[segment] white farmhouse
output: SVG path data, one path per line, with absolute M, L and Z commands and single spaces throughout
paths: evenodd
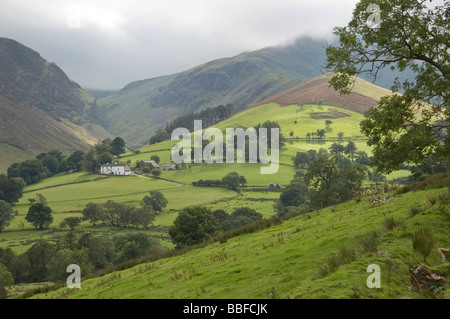
M 115 163 L 117 164 L 105 164 L 101 166 L 101 174 L 106 175 L 131 175 L 131 171 L 129 166 L 124 164 L 119 164 Z

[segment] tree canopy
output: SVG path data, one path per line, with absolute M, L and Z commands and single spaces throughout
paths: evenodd
M 216 234 L 219 230 L 218 222 L 214 216 L 210 209 L 201 206 L 185 207 L 178 215 L 169 229 L 169 234 L 174 244 L 176 244 L 177 248 L 181 248 L 188 245 L 198 244 Z
M 149 195 L 144 196 L 142 200 L 142 206 L 150 206 L 156 212 L 162 212 L 164 208 L 168 205 L 168 201 L 164 195 L 159 191 L 155 190 L 149 192 Z
M 13 213 L 13 211 L 11 205 L 6 202 L 2 200 L 0 200 L 0 232 L 11 223 L 9 222 L 14 218 Z
M 49 207 L 44 203 L 42 203 L 38 202 L 31 205 L 28 211 L 27 215 L 25 219 L 37 228 L 42 229 L 46 228 L 53 222 L 52 209 Z
M 352 19 L 346 27 L 336 27 L 333 33 L 339 37 L 339 45 L 327 47 L 327 68 L 333 72 L 329 84 L 344 94 L 349 94 L 356 77 L 365 74 L 370 75 L 375 82 L 381 69 L 386 68 L 399 72 L 409 69 L 414 72 L 415 78 L 400 82 L 397 77 L 391 89 L 395 92 L 403 91 L 403 94 L 393 94 L 383 97 L 377 106 L 367 112 L 361 124 L 362 132 L 369 138 L 368 144 L 373 147 L 374 163 L 380 171 L 389 172 L 399 168 L 404 162 L 420 163 L 423 159 L 433 156 L 448 158 L 450 153 L 450 96 L 450 43 L 448 35 L 448 22 L 450 14 L 450 2 L 446 1 L 440 4 L 430 1 L 403 0 L 385 1 L 363 0 L 356 5 Z M 369 12 L 369 5 L 378 5 L 381 19 L 376 26 L 368 23 L 374 13 Z

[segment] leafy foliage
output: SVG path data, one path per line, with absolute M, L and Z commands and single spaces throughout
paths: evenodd
M 0 232 L 6 227 L 9 225 L 11 220 L 13 220 L 14 216 L 13 215 L 13 210 L 10 204 L 2 200 L 0 200 Z
M 163 209 L 168 205 L 168 201 L 165 197 L 160 191 L 155 190 L 149 192 L 149 195 L 146 195 L 142 200 L 142 206 L 148 206 L 152 208 L 155 212 L 162 212 Z
M 169 229 L 169 234 L 173 242 L 178 249 L 189 245 L 198 244 L 217 234 L 219 230 L 219 226 L 217 221 L 210 209 L 200 206 L 193 206 L 191 207 L 187 207 L 180 211 L 172 226 Z
M 366 169 L 363 165 L 356 164 L 345 167 L 339 167 L 342 162 L 338 157 L 326 157 L 320 156 L 317 160 L 311 163 L 305 176 L 305 183 L 309 186 L 310 198 L 312 207 L 317 208 L 328 206 L 344 202 L 353 198 L 353 196 L 361 187 L 366 175 Z
M 366 23 L 368 16 L 366 9 L 374 1 L 364 0 L 358 3 L 353 13 L 353 18 L 346 27 L 335 28 L 334 32 L 339 38 L 340 46 L 327 48 L 327 67 L 333 71 L 330 84 L 343 94 L 349 94 L 356 75 L 369 74 L 375 81 L 380 70 L 389 67 L 393 70 L 402 71 L 408 68 L 414 71 L 415 75 L 414 83 L 406 80 L 401 84 L 397 79 L 392 87 L 393 92 L 404 91 L 404 95 L 394 94 L 383 97 L 377 106 L 367 112 L 361 124 L 362 131 L 369 138 L 368 144 L 373 147 L 374 163 L 380 171 L 390 172 L 398 168 L 405 162 L 419 163 L 429 157 L 447 158 L 450 153 L 450 116 L 449 101 L 450 74 L 449 59 L 450 45 L 447 32 L 450 3 L 445 1 L 442 5 L 429 4 L 424 0 L 397 0 L 378 3 L 383 14 L 380 28 L 370 28 Z
M 37 202 L 32 204 L 29 209 L 25 219 L 35 227 L 41 229 L 48 228 L 49 225 L 53 222 L 52 209 L 45 204 L 46 203 L 41 203 Z

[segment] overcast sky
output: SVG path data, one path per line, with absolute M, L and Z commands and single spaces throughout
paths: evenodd
M 334 26 L 345 26 L 350 19 L 357 0 L 195 0 L 80 0 L 0 0 L 0 36 L 14 39 L 39 52 L 43 58 L 60 66 L 70 78 L 86 88 L 118 89 L 133 81 L 180 72 L 208 61 L 279 44 L 303 35 L 330 38 Z

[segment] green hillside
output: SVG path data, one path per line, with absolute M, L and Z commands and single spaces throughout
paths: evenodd
M 440 270 L 449 269 L 450 265 L 442 262 L 437 247 L 448 247 L 450 243 L 448 235 L 449 219 L 448 205 L 449 195 L 447 190 L 436 189 L 414 192 L 393 196 L 390 202 L 382 206 L 374 206 L 364 199 L 358 203 L 350 202 L 286 220 L 280 225 L 231 238 L 223 242 L 217 242 L 203 248 L 196 249 L 182 255 L 139 264 L 129 269 L 82 281 L 82 289 L 62 289 L 36 295 L 32 298 L 87 298 L 91 299 L 106 298 L 188 298 L 329 298 L 412 298 L 421 296 L 409 289 L 409 268 L 422 262 L 422 257 L 412 249 L 411 236 L 419 226 L 431 226 L 437 240 L 436 246 L 427 260 L 428 264 Z M 369 275 L 365 269 L 373 263 L 381 267 L 381 289 L 369 289 L 365 283 Z M 413 205 L 422 206 L 421 212 L 413 217 L 411 213 Z M 449 283 L 440 295 L 448 297 Z M 338 265 L 334 267 L 330 257 L 337 256 Z M 392 219 L 398 222 L 392 227 L 387 221 Z M 326 265 L 334 268 L 328 273 L 324 270 Z M 374 231 L 378 237 L 374 240 L 371 235 Z
M 279 197 L 279 193 L 252 192 L 252 188 L 266 189 L 270 183 L 287 186 L 293 177 L 295 170 L 291 159 L 297 152 L 330 147 L 332 143 L 339 142 L 344 144 L 351 139 L 359 149 L 370 153 L 370 149 L 360 136 L 358 124 L 363 114 L 335 106 L 310 104 L 304 105 L 303 110 L 298 105 L 282 106 L 273 103 L 247 109 L 214 126 L 223 129 L 240 126 L 249 127 L 270 119 L 279 123 L 281 127 L 281 133 L 288 139 L 280 151 L 280 165 L 277 174 L 260 175 L 261 164 L 205 164 L 190 164 L 183 170 L 163 172 L 160 180 L 149 177 L 109 177 L 80 173 L 58 175 L 29 186 L 25 187 L 23 197 L 15 207 L 18 213 L 10 225 L 0 235 L 0 246 L 13 248 L 16 252 L 23 252 L 42 237 L 53 239 L 69 230 L 59 230 L 59 225 L 67 216 L 81 216 L 81 211 L 89 202 L 102 203 L 111 200 L 121 203 L 137 206 L 145 195 L 151 190 L 159 190 L 169 199 L 169 204 L 165 211 L 156 217 L 155 226 L 169 227 L 177 215 L 177 210 L 190 205 L 202 204 L 214 209 L 223 209 L 230 213 L 237 207 L 252 207 L 268 218 L 276 214 L 274 206 Z M 54 213 L 54 220 L 48 231 L 35 231 L 32 225 L 25 220 L 29 205 L 28 199 L 35 198 L 37 193 L 44 195 Z M 247 186 L 241 195 L 223 188 L 192 187 L 192 182 L 202 179 L 220 179 L 234 170 L 247 178 Z M 143 147 L 138 154 L 132 152 L 122 155 L 120 161 L 125 162 L 129 161 L 133 167 L 136 162 L 158 155 L 163 163 L 171 163 L 170 151 L 177 141 L 169 141 Z M 341 118 L 333 118 L 324 140 L 316 140 L 306 139 L 306 133 L 325 127 L 325 118 L 316 115 L 328 114 L 331 109 L 345 115 Z M 398 171 L 387 177 L 391 179 L 409 175 L 409 171 Z M 86 221 L 79 226 L 80 231 L 93 231 L 92 226 Z M 170 240 L 165 233 L 162 240 L 163 245 L 172 247 Z M 337 132 L 344 132 L 344 140 L 338 141 Z M 290 131 L 294 132 L 293 137 L 288 136 Z
M 157 127 L 163 126 L 169 121 L 180 115 L 192 113 L 204 108 L 230 103 L 241 109 L 254 104 L 268 97 L 292 87 L 312 77 L 319 75 L 325 54 L 322 42 L 308 38 L 301 38 L 290 46 L 282 47 L 272 47 L 253 52 L 246 52 L 236 56 L 212 61 L 178 74 L 134 82 L 129 84 L 116 94 L 99 100 L 98 103 L 105 115 L 105 127 L 112 133 L 122 137 L 134 148 L 143 146 Z
M 151 190 L 160 190 L 168 200 L 168 206 L 157 215 L 152 227 L 144 233 L 156 238 L 163 249 L 174 249 L 167 231 L 182 208 L 194 205 L 203 205 L 213 210 L 222 209 L 231 214 L 235 208 L 250 207 L 262 214 L 263 218 L 269 219 L 276 215 L 276 205 L 280 192 L 268 190 L 268 185 L 277 183 L 284 187 L 289 184 L 296 172 L 291 159 L 298 152 L 329 147 L 336 142 L 344 144 L 352 140 L 358 149 L 370 153 L 370 149 L 359 131 L 359 123 L 363 117 L 361 112 L 334 105 L 310 103 L 301 106 L 297 103 L 283 106 L 275 102 L 245 109 L 215 126 L 223 131 L 229 127 L 250 127 L 269 120 L 278 122 L 282 133 L 287 139 L 280 151 L 280 167 L 276 174 L 260 175 L 261 164 L 188 164 L 185 169 L 174 171 L 164 171 L 159 179 L 149 176 L 105 176 L 82 173 L 61 174 L 26 187 L 22 198 L 15 207 L 17 214 L 9 226 L 0 233 L 0 247 L 9 247 L 19 254 L 23 253 L 41 239 L 56 243 L 72 231 L 63 229 L 58 226 L 66 217 L 82 217 L 81 212 L 88 203 L 104 203 L 109 200 L 133 206 L 139 206 L 142 199 Z M 108 295 L 97 289 L 109 287 L 99 279 L 92 280 L 93 291 L 83 289 L 77 297 L 96 298 L 99 294 L 103 297 L 149 298 L 158 296 L 162 298 L 238 298 L 245 296 L 264 298 L 273 288 L 278 297 L 327 297 L 321 287 L 327 279 L 315 279 L 314 275 L 321 262 L 340 247 L 349 245 L 356 252 L 359 248 L 357 239 L 374 229 L 381 227 L 386 217 L 405 218 L 409 209 L 404 203 L 424 202 L 428 196 L 434 195 L 439 191 L 429 191 L 420 196 L 404 195 L 404 200 L 393 201 L 384 207 L 371 207 L 366 199 L 360 203 L 350 202 L 335 208 L 330 208 L 293 219 L 256 233 L 233 238 L 222 244 L 216 243 L 209 247 L 190 252 L 186 255 L 158 261 L 155 265 L 140 266 L 162 271 L 150 279 L 138 277 L 139 284 L 133 281 L 135 270 L 127 270 L 122 274 L 120 283 L 130 287 L 116 290 L 117 295 Z M 43 195 L 52 209 L 54 220 L 48 229 L 39 231 L 25 220 L 29 205 L 29 199 L 35 198 L 38 193 Z M 170 140 L 141 148 L 138 152 L 130 152 L 122 155 L 119 161 L 133 164 L 154 155 L 160 156 L 161 163 L 171 163 L 170 151 L 176 142 Z M 374 257 L 363 254 L 350 264 L 341 266 L 335 274 L 329 274 L 330 278 L 337 276 L 337 282 L 344 282 L 338 290 L 330 290 L 329 297 L 351 297 L 352 286 L 361 284 L 354 281 L 355 265 Z M 246 177 L 247 185 L 237 192 L 221 187 L 193 187 L 192 182 L 202 179 L 219 179 L 234 171 Z M 112 240 L 121 234 L 142 233 L 141 230 L 94 225 L 84 220 L 73 233 L 76 237 L 86 232 Z M 326 136 L 322 139 L 305 137 L 318 129 L 326 129 Z M 193 286 L 186 290 L 174 288 L 181 283 L 181 277 L 184 282 L 192 279 Z M 387 177 L 391 179 L 409 175 L 409 171 L 399 171 Z M 150 282 L 154 282 L 155 287 L 163 287 L 151 292 L 146 291 Z M 407 295 L 403 287 L 396 286 L 400 294 Z M 357 231 L 350 231 L 354 225 L 361 225 Z M 205 275 L 215 271 L 217 266 L 222 269 L 215 274 Z M 362 298 L 370 293 L 358 287 L 363 293 Z M 273 257 L 267 266 L 267 254 Z M 418 257 L 411 251 L 411 261 Z M 385 293 L 379 293 L 376 297 L 386 297 Z M 326 127 L 326 119 L 333 121 Z M 246 288 L 250 281 L 256 283 Z M 358 278 L 365 277 L 364 271 Z M 162 283 L 168 279 L 171 284 Z M 235 285 L 236 280 L 243 284 Z M 344 133 L 340 139 L 338 133 Z M 139 288 L 145 282 L 145 288 Z M 291 266 L 292 270 L 284 269 Z

